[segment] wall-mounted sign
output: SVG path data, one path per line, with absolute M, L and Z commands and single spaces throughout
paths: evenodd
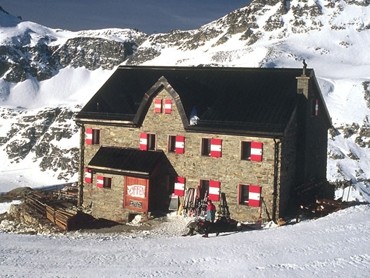
M 142 208 L 143 206 L 142 202 L 131 200 L 130 199 L 130 204 L 128 204 L 132 207 L 138 208 Z
M 127 194 L 132 197 L 146 198 L 145 197 L 145 186 L 143 185 L 131 185 L 127 186 Z

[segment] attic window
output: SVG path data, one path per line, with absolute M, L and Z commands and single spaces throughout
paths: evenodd
M 154 113 L 160 114 L 164 112 L 166 114 L 171 114 L 172 112 L 172 99 L 164 99 L 164 100 L 160 98 L 155 98 L 154 101 Z
M 158 98 L 157 97 L 154 101 L 154 112 L 157 113 L 162 113 L 162 99 Z
M 238 194 L 239 204 L 241 205 L 245 205 L 253 207 L 260 207 L 261 205 L 261 195 L 262 187 L 258 186 L 259 185 L 243 184 L 239 184 L 239 190 Z

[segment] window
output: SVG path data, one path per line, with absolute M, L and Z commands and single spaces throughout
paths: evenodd
M 311 102 L 311 116 L 318 116 L 319 112 L 319 100 L 317 99 L 312 99 Z
M 157 97 L 154 101 L 154 112 L 157 113 L 162 113 L 162 99 L 158 98 Z
M 141 133 L 140 136 L 140 150 L 155 150 L 156 141 L 155 136 L 155 134 Z
M 222 139 L 216 138 L 210 138 L 212 139 L 206 138 L 202 138 L 201 149 L 201 155 L 206 156 L 217 157 L 221 157 L 222 153 Z
M 174 152 L 179 154 L 183 154 L 185 151 L 185 137 L 180 135 L 176 136 L 169 136 L 168 147 L 168 151 L 170 152 Z
M 251 142 L 243 142 L 245 141 L 241 142 L 241 159 L 244 160 L 250 160 L 251 152 Z
M 176 148 L 176 136 L 169 136 L 168 145 L 168 151 L 171 152 L 175 152 Z
M 171 114 L 172 112 L 172 99 L 165 99 L 164 112 L 166 114 Z
M 154 113 L 160 113 L 164 112 L 166 114 L 171 114 L 172 112 L 172 99 L 167 99 L 163 100 L 160 98 L 155 98 L 154 101 Z
M 93 174 L 91 169 L 89 168 L 85 168 L 84 174 L 85 180 L 86 183 L 90 183 L 92 182 Z
M 201 147 L 201 155 L 205 156 L 209 156 L 210 154 L 210 148 L 211 144 L 210 143 L 210 139 L 208 138 L 202 138 Z
M 202 200 L 207 198 L 213 201 L 219 201 L 220 199 L 220 185 L 221 185 L 219 181 L 211 180 L 200 180 L 200 186 L 199 195 Z
M 98 129 L 86 128 L 85 133 L 85 141 L 86 145 L 100 144 L 100 130 Z
M 242 141 L 241 144 L 241 159 L 244 160 L 255 161 L 260 162 L 262 161 L 263 143 L 259 142 L 249 141 Z
M 184 196 L 185 190 L 185 185 L 186 179 L 183 177 L 177 177 L 174 186 L 174 194 L 177 196 Z
M 148 150 L 155 150 L 156 146 L 156 141 L 155 134 L 148 134 Z
M 254 207 L 260 207 L 261 205 L 261 195 L 262 187 L 258 186 L 259 185 L 244 184 L 240 184 L 239 187 L 239 195 L 238 193 L 239 199 L 239 204 Z
M 97 187 L 102 188 L 111 188 L 111 178 L 106 177 L 102 176 L 97 176 Z

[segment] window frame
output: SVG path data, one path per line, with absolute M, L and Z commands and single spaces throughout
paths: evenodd
M 147 150 L 154 150 L 152 151 L 156 150 L 156 134 L 152 133 L 147 133 Z
M 100 143 L 100 129 L 92 128 L 86 128 L 85 131 L 85 145 L 99 145 Z
M 250 141 L 241 141 L 241 160 L 250 161 L 251 161 L 251 146 L 252 142 Z
M 201 141 L 201 156 L 210 156 L 211 152 L 211 138 L 202 138 Z
M 176 153 L 176 136 L 174 135 L 169 135 L 168 138 L 168 149 L 167 147 L 168 152 L 172 153 Z
M 253 207 L 257 207 L 257 208 L 262 206 L 262 186 L 253 184 L 249 184 L 241 183 L 238 186 L 238 204 L 244 206 Z
M 97 178 L 96 183 L 98 188 L 111 189 L 112 187 L 112 179 L 111 177 L 107 177 L 99 175 L 98 177 L 97 175 Z M 99 182 L 97 181 L 102 180 L 102 186 L 99 186 Z
M 240 205 L 244 205 L 249 206 L 249 184 L 239 184 L 238 191 L 238 204 Z

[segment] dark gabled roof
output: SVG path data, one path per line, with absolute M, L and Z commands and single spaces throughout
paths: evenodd
M 183 120 L 188 123 L 191 113 L 195 109 L 200 120 L 196 126 L 184 126 L 191 131 L 210 130 L 222 130 L 230 132 L 250 131 L 257 133 L 273 133 L 280 134 L 284 132 L 296 106 L 297 96 L 297 77 L 302 75 L 302 69 L 244 68 L 204 67 L 159 67 L 137 66 L 120 66 L 86 105 L 76 117 L 77 121 L 92 120 L 109 120 L 138 126 L 142 123 L 134 120 L 139 118 L 137 114 L 139 107 L 143 107 L 143 101 L 148 101 L 158 91 L 160 86 L 170 85 L 179 97 L 177 105 L 182 104 Z M 307 76 L 314 77 L 313 69 L 306 69 Z M 156 83 L 159 88 L 153 88 Z M 138 111 L 142 114 L 147 111 Z M 313 87 L 317 83 L 313 82 Z
M 131 175 L 132 176 L 138 176 L 149 177 L 158 164 L 164 157 L 163 152 L 159 151 L 143 151 L 136 149 L 127 148 L 107 147 L 101 147 L 91 160 L 88 165 L 88 167 L 94 170 L 103 172 L 107 172 Z

